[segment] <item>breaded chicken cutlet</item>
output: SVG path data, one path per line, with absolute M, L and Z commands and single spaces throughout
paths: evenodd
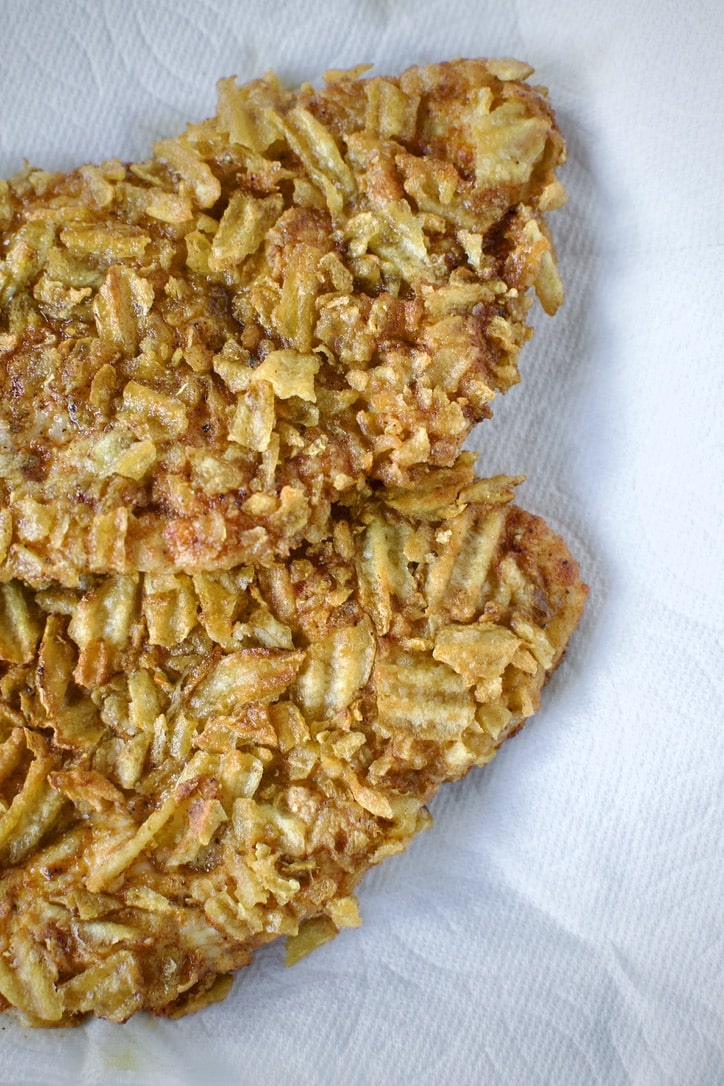
M 415 486 L 423 467 L 452 465 L 473 424 L 490 413 L 490 400 L 518 380 L 518 351 L 530 333 L 526 321 L 533 287 L 550 314 L 563 297 L 544 215 L 565 199 L 555 173 L 566 151 L 544 91 L 525 82 L 532 69 L 515 61 L 468 60 L 409 69 L 398 78 L 358 79 L 359 73 L 332 73 L 323 87 L 285 91 L 272 75 L 243 86 L 223 80 L 216 116 L 156 145 L 151 161 L 128 165 L 115 160 L 62 175 L 30 169 L 0 187 L 0 578 L 40 587 L 53 580 L 75 588 L 87 573 L 218 572 L 246 563 L 271 564 L 304 541 L 322 539 L 333 502 L 349 500 L 370 478 L 392 486 Z
M 486 762 L 538 707 L 541 688 L 560 659 L 584 605 L 586 589 L 565 545 L 542 521 L 511 504 L 514 479 L 476 480 L 468 453 L 453 468 L 432 470 L 415 492 L 388 490 L 349 511 L 336 506 L 325 538 L 263 568 L 241 567 L 226 572 L 118 574 L 89 578 L 83 587 L 33 590 L 14 580 L 0 586 L 0 800 L 0 994 L 33 1025 L 73 1024 L 88 1012 L 120 1022 L 141 1009 L 170 1017 L 186 1013 L 227 994 L 233 971 L 248 963 L 257 946 L 286 935 L 290 962 L 359 918 L 353 891 L 367 869 L 403 849 L 430 820 L 425 805 L 441 785 Z

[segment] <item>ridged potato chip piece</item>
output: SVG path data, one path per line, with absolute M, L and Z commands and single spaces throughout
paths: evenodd
M 564 200 L 556 174 L 566 151 L 545 92 L 525 82 L 528 67 L 510 62 L 464 60 L 410 69 L 397 78 L 338 73 L 320 88 L 283 89 L 273 74 L 243 86 L 221 80 L 216 116 L 156 145 L 151 160 L 126 166 L 114 160 L 61 175 L 28 169 L 0 187 L 0 471 L 5 490 L 0 531 L 0 580 L 20 579 L 39 588 L 53 580 L 76 588 L 89 573 L 215 573 L 247 563 L 269 565 L 303 542 L 319 540 L 334 503 L 354 500 L 371 478 L 390 486 L 416 489 L 426 466 L 452 466 L 473 424 L 491 414 L 490 401 L 518 380 L 518 354 L 530 334 L 527 317 L 534 290 L 551 314 L 563 298 L 545 215 Z
M 279 936 L 289 937 L 288 962 L 295 962 L 340 930 L 360 923 L 353 891 L 367 868 L 402 850 L 430 820 L 425 806 L 441 784 L 485 763 L 538 706 L 542 685 L 560 659 L 581 612 L 587 591 L 564 544 L 538 519 L 511 505 L 514 479 L 475 480 L 472 457 L 466 453 L 451 469 L 439 469 L 415 495 L 372 491 L 349 508 L 337 506 L 325 535 L 267 567 L 195 574 L 95 575 L 77 587 L 34 590 L 13 580 L 1 589 L 5 615 L 0 701 L 0 997 L 32 1025 L 74 1024 L 88 1012 L 120 1022 L 139 1010 L 175 1017 L 198 1009 L 228 992 L 228 974 L 246 964 L 257 947 Z

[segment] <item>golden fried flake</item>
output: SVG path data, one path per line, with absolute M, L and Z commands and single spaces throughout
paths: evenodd
M 113 160 L 62 175 L 29 168 L 3 187 L 0 244 L 0 577 L 41 587 L 53 581 L 76 588 L 87 573 L 216 573 L 248 563 L 271 564 L 301 542 L 321 539 L 332 504 L 363 489 L 369 477 L 400 488 L 418 484 L 421 467 L 452 465 L 472 425 L 490 413 L 490 400 L 518 380 L 518 352 L 530 333 L 526 320 L 533 287 L 550 314 L 563 297 L 544 215 L 565 199 L 555 173 L 566 152 L 544 92 L 525 83 L 531 69 L 512 61 L 471 60 L 409 69 L 398 78 L 358 79 L 361 70 L 329 73 L 329 83 L 288 92 L 270 75 L 244 86 L 222 79 L 216 116 L 156 145 L 153 159 L 129 166 Z
M 425 806 L 441 784 L 485 763 L 537 707 L 542 686 L 559 661 L 583 608 L 586 590 L 563 542 L 541 521 L 510 504 L 515 479 L 475 480 L 472 457 L 465 453 L 453 468 L 432 470 L 421 490 L 372 493 L 351 509 L 336 505 L 325 537 L 263 567 L 194 574 L 139 572 L 87 577 L 81 586 L 32 589 L 12 580 L 0 590 L 3 617 L 0 693 L 0 996 L 32 1025 L 73 1024 L 88 1012 L 120 1022 L 141 1009 L 172 1017 L 187 1013 L 227 994 L 231 972 L 248 963 L 255 948 L 281 935 L 288 937 L 288 961 L 294 962 L 342 928 L 360 923 L 353 891 L 367 868 L 402 850 L 430 820 Z M 188 185 L 204 192 L 211 184 L 200 163 L 190 160 Z M 297 138 L 315 164 L 301 120 Z

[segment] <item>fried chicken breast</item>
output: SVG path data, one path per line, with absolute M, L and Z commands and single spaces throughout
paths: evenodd
M 526 321 L 533 287 L 550 314 L 563 296 L 544 216 L 565 199 L 555 173 L 566 152 L 545 93 L 525 82 L 532 69 L 515 61 L 468 60 L 409 69 L 398 78 L 358 78 L 360 73 L 330 73 L 324 87 L 286 91 L 272 74 L 244 86 L 222 80 L 216 116 L 156 145 L 152 160 L 134 165 L 111 160 L 62 175 L 29 169 L 0 186 L 0 580 L 79 587 L 86 574 L 211 573 L 249 563 L 270 565 L 302 542 L 322 539 L 332 504 L 361 491 L 370 477 L 391 486 L 414 486 L 421 466 L 451 466 L 473 424 L 490 413 L 490 400 L 518 380 L 518 352 L 530 333 Z
M 259 945 L 286 935 L 291 962 L 344 926 L 360 922 L 353 891 L 367 869 L 403 849 L 430 820 L 425 805 L 441 785 L 486 762 L 538 707 L 541 688 L 559 661 L 582 610 L 587 590 L 565 545 L 541 520 L 510 504 L 516 479 L 475 479 L 471 455 L 464 454 L 453 468 L 430 470 L 414 491 L 393 488 L 365 496 L 351 509 L 336 505 L 325 537 L 263 567 L 238 566 L 226 571 L 122 573 L 87 577 L 81 586 L 32 589 L 13 579 L 0 588 L 0 995 L 34 1025 L 73 1024 L 88 1012 L 120 1022 L 139 1010 L 177 1017 L 222 996 Z

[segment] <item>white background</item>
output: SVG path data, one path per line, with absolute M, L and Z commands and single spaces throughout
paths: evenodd
M 123 1027 L 95 1021 L 75 1031 L 33 1032 L 0 1017 L 0 1081 L 9 1084 L 312 1084 L 606 1084 L 713 1086 L 724 1079 L 722 722 L 724 717 L 723 436 L 724 292 L 724 10 L 717 0 L 560 0 L 370 0 L 231 2 L 220 0 L 0 0 L 0 177 L 15 173 L 24 158 L 49 169 L 107 157 L 146 157 L 153 141 L 213 112 L 217 77 L 253 78 L 272 66 L 284 81 L 316 80 L 324 69 L 372 61 L 380 74 L 457 55 L 514 55 L 535 65 L 535 80 L 548 86 L 571 152 L 564 176 L 571 202 L 552 221 L 569 298 L 554 321 L 536 312 L 537 334 L 522 358 L 522 380 L 475 435 L 483 472 L 526 472 L 521 504 L 545 516 L 567 538 L 593 589 L 587 613 L 537 719 L 488 767 L 451 788 L 434 803 L 435 826 L 405 854 L 372 873 L 360 892 L 364 923 L 286 972 L 280 945 L 267 948 L 239 978 L 230 1001 L 177 1024 L 136 1018 Z

